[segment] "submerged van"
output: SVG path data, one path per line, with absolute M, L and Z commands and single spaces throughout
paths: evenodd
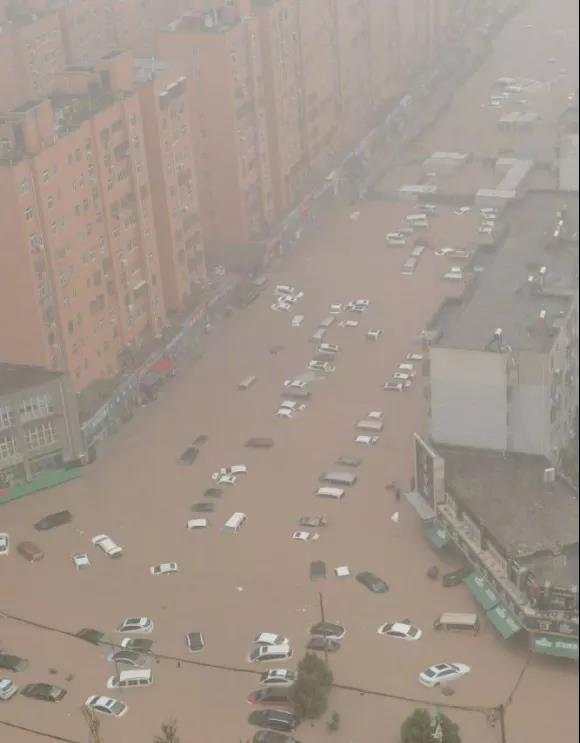
M 316 496 L 340 501 L 344 496 L 345 492 L 343 489 L 335 487 L 319 487 L 315 492 Z
M 149 686 L 153 684 L 153 677 L 151 669 L 133 669 L 121 671 L 118 676 L 111 676 L 107 682 L 107 688 L 112 689 L 120 688 L 119 689 L 143 687 Z
M 224 525 L 223 530 L 229 533 L 238 533 L 240 529 L 244 526 L 247 520 L 246 514 L 240 512 L 236 512 L 228 519 Z
M 435 630 L 443 630 L 470 631 L 477 635 L 480 627 L 480 623 L 477 614 L 471 613 L 443 613 L 434 621 L 433 626 Z
M 366 431 L 374 433 L 382 432 L 384 427 L 382 420 L 369 419 L 365 420 L 358 421 L 356 425 L 356 429 L 360 431 Z
M 248 389 L 257 381 L 257 377 L 254 375 L 250 375 L 241 381 L 238 385 L 238 389 L 241 390 L 246 390 Z
M 357 480 L 357 475 L 351 472 L 336 471 L 330 472 L 323 473 L 319 478 L 320 483 L 328 483 L 332 485 L 341 485 L 350 486 L 355 484 Z

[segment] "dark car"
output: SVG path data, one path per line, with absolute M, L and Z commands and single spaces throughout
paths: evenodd
M 247 698 L 248 703 L 255 705 L 255 704 L 292 705 L 291 691 L 287 688 L 267 687 L 251 692 Z
M 42 531 L 47 530 L 72 522 L 72 515 L 68 510 L 64 510 L 46 516 L 39 520 L 34 526 L 35 530 Z
M 256 732 L 252 739 L 252 743 L 300 743 L 295 738 L 278 732 L 266 730 L 263 730 Z
M 18 543 L 17 549 L 18 553 L 25 558 L 28 562 L 36 562 L 41 560 L 44 558 L 44 554 L 43 550 L 33 543 L 28 541 Z
M 442 578 L 442 582 L 443 586 L 448 587 L 459 585 L 472 571 L 472 570 L 466 567 L 464 567 L 457 570 L 444 574 Z
M 269 709 L 264 710 L 258 710 L 251 712 L 248 718 L 248 722 L 253 725 L 279 731 L 286 732 L 294 730 L 298 723 L 298 718 L 292 713 L 281 710 Z
M 310 579 L 313 581 L 325 579 L 327 576 L 326 562 L 322 561 L 314 561 L 310 563 Z
M 273 439 L 265 437 L 254 437 L 249 439 L 245 442 L 245 446 L 251 448 L 271 448 L 274 444 Z
M 104 642 L 105 638 L 105 633 L 91 628 L 84 628 L 75 633 L 75 636 L 90 643 L 98 646 L 106 643 Z
M 315 624 L 310 627 L 310 635 L 329 638 L 337 640 L 342 640 L 346 633 L 345 627 L 340 624 L 326 621 L 322 621 Z
M 149 639 L 143 638 L 125 638 L 122 642 L 122 646 L 124 650 L 133 651 L 139 653 L 147 653 L 151 652 L 154 642 L 154 641 Z
M 340 642 L 328 637 L 316 636 L 312 636 L 309 640 L 306 647 L 310 650 L 329 652 L 334 652 L 339 650 L 341 646 Z
M 204 496 L 206 497 L 215 498 L 220 498 L 223 494 L 223 489 L 214 487 L 210 487 L 204 492 Z
M 356 580 L 366 587 L 369 590 L 374 593 L 386 593 L 389 589 L 387 583 L 371 572 L 367 571 L 363 571 L 356 575 Z
M 194 503 L 191 507 L 191 511 L 195 513 L 207 513 L 215 511 L 215 504 L 208 502 L 200 502 Z
M 336 461 L 337 464 L 347 466 L 353 467 L 357 467 L 361 465 L 362 459 L 358 457 L 346 455 L 341 455 Z
M 19 657 L 14 655 L 6 654 L 0 654 L 0 669 L 5 669 L 13 672 L 17 672 L 25 670 L 28 666 L 28 660 Z
M 197 457 L 199 453 L 199 449 L 194 446 L 190 446 L 183 451 L 178 460 L 179 463 L 185 465 L 189 465 L 193 464 Z
M 55 702 L 62 700 L 67 693 L 67 689 L 46 683 L 35 683 L 24 686 L 21 690 L 21 694 L 26 697 L 42 701 Z
M 199 652 L 203 650 L 205 646 L 205 641 L 202 633 L 198 632 L 191 632 L 185 635 L 186 647 L 192 652 Z

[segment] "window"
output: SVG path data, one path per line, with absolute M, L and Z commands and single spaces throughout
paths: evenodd
M 7 405 L 0 405 L 0 429 L 10 427 L 13 421 L 12 412 L 11 408 Z
M 25 438 L 29 448 L 32 449 L 36 449 L 47 446 L 56 440 L 56 432 L 52 421 L 47 421 L 39 424 L 33 428 L 27 429 L 24 433 Z
M 54 406 L 52 398 L 49 394 L 45 394 L 36 396 L 22 402 L 20 408 L 20 414 L 22 421 L 26 421 L 49 416 L 54 412 Z
M 7 459 L 14 455 L 16 451 L 15 442 L 14 436 L 4 436 L 0 438 L 0 461 Z

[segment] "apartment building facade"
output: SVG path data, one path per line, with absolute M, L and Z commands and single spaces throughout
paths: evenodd
M 274 221 L 274 208 L 264 106 L 263 76 L 257 18 L 250 15 L 251 7 L 249 2 L 203 12 L 194 12 L 180 18 L 159 34 L 158 43 L 160 60 L 175 64 L 189 75 L 190 97 L 194 127 L 194 143 L 197 148 L 199 193 L 207 249 L 217 255 L 225 249 L 250 243 L 260 238 Z
M 164 299 L 168 312 L 182 312 L 190 309 L 199 298 L 207 279 L 195 160 L 193 127 L 188 96 L 189 90 L 187 78 L 153 61 L 141 60 L 138 69 L 138 90 L 143 122 L 144 143 L 149 170 L 156 175 L 150 182 Z
M 0 341 L 5 359 L 68 370 L 77 393 L 99 379 L 114 377 L 121 370 L 123 350 L 140 346 L 161 333 L 166 322 L 139 99 L 132 89 L 132 61 L 129 55 L 118 54 L 103 61 L 99 69 L 81 70 L 75 68 L 60 78 L 58 96 L 29 104 L 0 117 L 0 127 L 3 149 L 0 161 L 0 228 L 6 239 L 0 254 L 2 285 L 0 304 L 5 318 L 17 313 L 23 318 L 17 327 L 4 322 L 0 329 Z

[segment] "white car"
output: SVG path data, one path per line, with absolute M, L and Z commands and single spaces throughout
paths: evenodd
M 382 329 L 372 329 L 367 332 L 366 337 L 368 340 L 377 341 L 381 338 L 384 332 Z
M 277 285 L 275 288 L 274 293 L 278 295 L 293 295 L 297 294 L 299 290 L 294 287 L 290 285 Z
M 304 320 L 304 316 L 302 315 L 295 315 L 292 319 L 292 327 L 300 327 L 302 324 Z
M 315 360 L 311 360 L 308 365 L 308 369 L 312 371 L 317 371 L 327 373 L 331 373 L 335 371 L 335 366 L 327 362 L 323 362 Z
M 404 372 L 395 372 L 392 377 L 392 380 L 406 382 L 411 380 L 414 375 Z
M 378 410 L 374 410 L 369 412 L 366 416 L 366 420 L 383 420 L 383 416 L 384 416 L 383 412 Z
M 451 247 L 441 247 L 443 248 L 436 249 L 434 252 L 436 256 L 444 256 L 449 255 L 454 253 L 455 249 Z
M 190 530 L 203 529 L 208 527 L 209 525 L 208 519 L 204 518 L 195 518 L 187 521 L 187 529 Z
M 86 569 L 92 565 L 87 554 L 83 553 L 79 553 L 72 556 L 73 563 L 78 570 Z
M 292 419 L 293 417 L 293 411 L 287 408 L 279 407 L 275 414 L 275 416 L 276 416 L 280 418 L 287 419 Z
M 329 308 L 330 315 L 331 314 L 341 314 L 343 310 L 343 305 L 339 303 L 335 304 L 331 304 Z
M 405 354 L 405 360 L 410 361 L 422 361 L 424 357 L 423 354 L 412 352 Z
M 278 302 L 271 305 L 271 309 L 274 311 L 280 311 L 289 312 L 292 308 L 291 304 L 284 302 L 280 301 L 282 302 Z
M 424 685 L 432 688 L 440 684 L 456 680 L 470 672 L 470 667 L 461 663 L 443 663 L 431 666 L 419 674 L 419 681 Z
M 339 323 L 339 327 L 344 327 L 353 328 L 358 327 L 360 321 L 356 320 L 347 320 L 345 321 L 340 321 Z
M 0 555 L 7 555 L 9 552 L 9 535 L 6 533 L 0 533 Z
M 125 715 L 128 710 L 128 705 L 121 701 L 109 697 L 97 695 L 92 695 L 86 700 L 85 705 L 87 708 L 106 715 L 119 718 Z
M 298 402 L 291 400 L 284 400 L 280 403 L 279 408 L 283 409 L 287 409 L 291 411 L 295 411 L 299 409 L 301 406 L 299 406 Z
M 118 545 L 108 536 L 103 533 L 92 538 L 93 545 L 97 546 L 108 556 L 113 558 L 121 556 L 124 549 Z
M 219 484 L 226 485 L 234 485 L 236 482 L 236 476 L 230 473 L 219 471 L 212 474 L 212 479 Z
M 178 564 L 174 562 L 169 562 L 163 563 L 150 567 L 150 574 L 154 576 L 165 575 L 179 572 Z
M 405 622 L 395 622 L 393 623 L 386 623 L 380 626 L 377 631 L 379 635 L 387 636 L 408 641 L 415 641 L 420 639 L 423 631 Z
M 283 688 L 292 686 L 297 681 L 297 673 L 294 671 L 286 669 L 272 669 L 260 675 L 260 684 L 264 686 L 279 687 Z
M 464 215 L 470 212 L 472 207 L 468 206 L 464 206 L 457 209 L 453 212 L 455 215 L 460 216 Z
M 284 388 L 297 389 L 303 389 L 307 387 L 307 382 L 296 379 L 291 380 L 284 380 Z
M 339 352 L 340 348 L 338 345 L 326 343 L 322 343 L 318 346 L 317 353 L 330 353 L 335 354 Z
M 291 537 L 293 540 L 305 542 L 315 541 L 319 539 L 319 534 L 315 532 L 301 531 L 296 531 L 292 533 Z
M 12 679 L 6 678 L 0 678 L 0 700 L 7 701 L 17 693 L 19 687 L 14 683 Z
M 272 646 L 289 645 L 289 641 L 288 638 L 278 634 L 267 632 L 261 632 L 254 637 L 252 641 L 254 645 Z
M 360 434 L 355 439 L 355 443 L 368 446 L 374 446 L 379 440 L 379 436 L 373 436 Z
M 402 392 L 410 387 L 410 382 L 392 381 L 386 381 L 382 388 L 386 391 L 393 391 Z
M 137 617 L 135 618 L 127 618 L 122 621 L 118 628 L 118 632 L 125 634 L 130 633 L 151 633 L 154 628 L 154 623 L 149 617 Z
M 406 245 L 406 236 L 400 232 L 395 232 L 391 233 L 387 233 L 385 237 L 387 244 L 392 245 Z
M 254 647 L 249 654 L 246 660 L 251 663 L 258 662 L 276 662 L 288 660 L 292 657 L 293 653 L 291 647 L 287 644 L 280 645 L 259 645 Z
M 303 295 L 304 294 L 300 293 L 296 295 L 284 295 L 280 297 L 279 302 L 280 303 L 284 304 L 285 303 L 289 304 L 293 304 L 299 301 Z
M 464 277 L 462 271 L 456 271 L 452 270 L 445 273 L 442 278 L 449 281 L 461 281 Z

